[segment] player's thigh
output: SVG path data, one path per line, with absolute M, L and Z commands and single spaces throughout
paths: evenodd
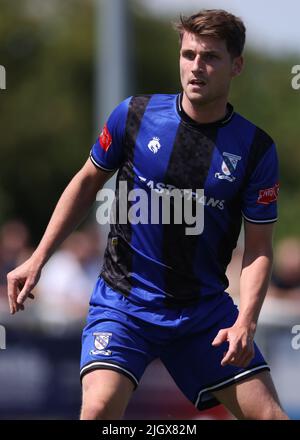
M 263 371 L 218 391 L 213 391 L 212 393 L 236 418 L 241 419 L 261 420 L 262 419 L 272 420 L 279 419 L 287 419 L 287 417 L 281 408 L 277 393 L 270 374 L 269 371 Z
M 97 369 L 85 374 L 82 380 L 82 408 L 81 419 L 119 419 L 123 416 L 131 396 L 134 389 L 134 385 L 132 381 L 123 374 L 118 372 L 104 369 Z
M 219 389 L 224 389 L 258 372 L 269 368 L 255 343 L 255 354 L 249 365 L 245 368 L 241 368 L 230 365 L 223 367 L 221 361 L 224 356 L 224 352 L 228 350 L 228 343 L 226 342 L 217 347 L 211 345 L 213 341 L 220 329 L 231 327 L 237 319 L 238 311 L 231 298 L 226 294 L 214 300 L 208 301 L 204 304 L 204 310 L 199 310 L 199 314 L 203 313 L 203 320 L 200 319 L 194 323 L 193 332 L 187 332 L 181 337 L 176 339 L 175 343 L 170 344 L 161 357 L 164 364 L 173 378 L 177 385 L 192 403 L 200 410 L 207 409 L 219 404 L 219 401 L 212 392 Z

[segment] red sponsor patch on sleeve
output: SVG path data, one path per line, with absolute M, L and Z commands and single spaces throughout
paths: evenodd
M 259 196 L 257 200 L 257 203 L 262 204 L 269 204 L 277 200 L 279 191 L 279 183 L 278 183 L 274 185 L 276 186 L 266 189 L 260 190 L 259 192 Z
M 112 137 L 108 129 L 107 124 L 105 124 L 105 125 L 98 139 L 99 139 L 100 146 L 102 147 L 105 152 L 107 152 L 112 142 Z

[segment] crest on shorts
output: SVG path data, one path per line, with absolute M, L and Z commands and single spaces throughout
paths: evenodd
M 112 333 L 102 332 L 95 332 L 94 334 L 93 332 L 94 340 L 94 349 L 90 350 L 90 354 L 94 355 L 101 354 L 106 356 L 110 356 L 112 354 L 111 350 L 105 350 L 108 346 L 112 336 Z

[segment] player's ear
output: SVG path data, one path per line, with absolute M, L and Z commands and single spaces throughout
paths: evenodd
M 243 56 L 238 56 L 240 57 L 236 57 L 233 59 L 232 68 L 232 77 L 234 77 L 240 75 L 243 69 L 244 64 L 244 60 Z

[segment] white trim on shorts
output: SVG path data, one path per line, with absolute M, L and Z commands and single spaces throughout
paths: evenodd
M 236 382 L 244 376 L 246 376 L 250 373 L 263 369 L 269 369 L 269 366 L 266 364 L 262 364 L 264 365 L 257 366 L 242 372 L 222 382 L 220 382 L 210 387 L 203 389 L 199 392 L 198 397 L 195 404 L 196 409 L 201 401 L 201 398 L 203 394 L 207 392 L 215 389 L 221 387 L 223 388 L 224 385 Z M 215 398 L 214 395 L 213 398 Z
M 104 366 L 111 367 L 108 369 L 114 369 L 130 377 L 136 386 L 137 387 L 139 383 L 137 379 L 131 372 L 124 368 L 116 364 L 107 362 L 96 361 L 88 364 L 81 369 L 80 374 L 80 378 L 88 371 L 97 369 L 98 366 Z

